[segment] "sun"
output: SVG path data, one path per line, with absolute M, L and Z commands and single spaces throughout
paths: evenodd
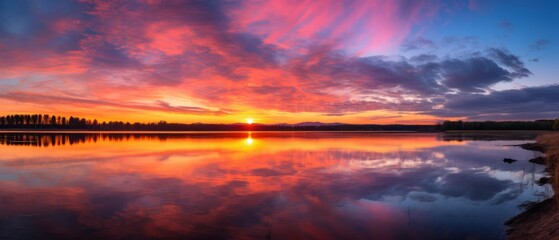
M 253 124 L 253 122 L 254 122 L 252 118 L 247 118 L 246 120 L 247 124 Z

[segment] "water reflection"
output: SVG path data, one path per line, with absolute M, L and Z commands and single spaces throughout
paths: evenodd
M 518 205 L 550 194 L 550 189 L 534 184 L 543 169 L 524 160 L 510 164 L 502 163 L 502 158 L 531 159 L 536 154 L 509 145 L 527 142 L 514 140 L 478 141 L 443 141 L 446 137 L 436 134 L 319 133 L 239 133 L 120 134 L 116 133 L 75 134 L 37 133 L 27 134 L 5 133 L 1 135 L 0 182 L 0 238 L 121 239 L 173 238 L 206 239 L 264 239 L 271 225 L 272 239 L 402 239 L 465 238 L 497 239 L 503 237 L 503 221 L 519 212 Z
M 248 132 L 248 135 L 246 139 L 246 143 L 247 145 L 251 145 L 253 144 L 252 133 L 253 132 Z

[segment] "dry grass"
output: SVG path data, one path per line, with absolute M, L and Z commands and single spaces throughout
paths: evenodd
M 551 181 L 555 195 L 556 203 L 559 203 L 559 143 L 559 133 L 550 133 L 548 134 L 541 135 L 537 137 L 537 143 L 545 146 L 546 150 L 545 152 L 546 156 L 545 159 L 548 170 L 551 177 Z
M 508 232 L 508 237 L 510 240 L 523 239 L 535 239 L 539 240 L 550 239 L 559 239 L 559 156 L 559 133 L 548 133 L 537 137 L 537 144 L 544 146 L 546 156 L 545 163 L 551 178 L 550 182 L 555 193 L 555 197 L 536 204 L 517 216 L 507 221 L 507 225 L 511 227 Z
M 555 133 L 550 133 L 539 135 L 537 138 L 537 143 L 544 145 L 547 147 L 546 152 L 546 154 L 549 158 L 550 156 L 557 157 L 559 153 L 559 132 Z

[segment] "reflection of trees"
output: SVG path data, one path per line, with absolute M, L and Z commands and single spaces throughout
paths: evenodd
M 98 134 L 36 134 L 16 134 L 6 133 L 4 134 L 0 134 L 0 144 L 5 145 L 33 146 L 42 147 L 55 146 L 59 146 L 68 144 L 71 145 L 80 143 L 91 142 L 96 142 L 99 137 Z
M 532 140 L 539 134 L 536 132 L 530 132 L 516 132 L 512 133 L 508 132 L 470 132 L 472 133 L 464 132 L 448 132 L 437 136 L 437 140 L 450 141 L 487 141 L 510 140 Z
M 59 146 L 89 143 L 93 143 L 99 141 L 119 141 L 142 140 L 155 140 L 164 141 L 170 139 L 211 138 L 242 138 L 246 137 L 246 133 L 238 132 L 225 134 L 226 133 L 216 134 L 209 133 L 189 134 L 156 134 L 148 133 L 144 134 L 138 133 L 0 133 L 0 144 L 4 145 L 19 146 L 33 146 L 38 147 Z

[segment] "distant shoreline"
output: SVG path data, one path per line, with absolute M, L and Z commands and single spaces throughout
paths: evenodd
M 255 123 L 251 120 L 246 123 L 171 123 L 164 121 L 144 123 L 140 122 L 106 121 L 101 122 L 96 119 L 88 119 L 71 116 L 67 118 L 62 116 L 35 114 L 16 114 L 12 115 L 0 116 L 0 131 L 6 130 L 23 131 L 287 131 L 291 132 L 296 131 L 357 131 L 410 132 L 432 132 L 455 131 L 509 131 L 532 130 L 559 130 L 559 120 L 547 119 L 528 121 L 444 121 L 439 123 L 425 124 L 376 124 L 372 123 L 360 124 L 355 124 L 335 122 L 331 123 L 317 122 L 281 123 L 269 124 Z

